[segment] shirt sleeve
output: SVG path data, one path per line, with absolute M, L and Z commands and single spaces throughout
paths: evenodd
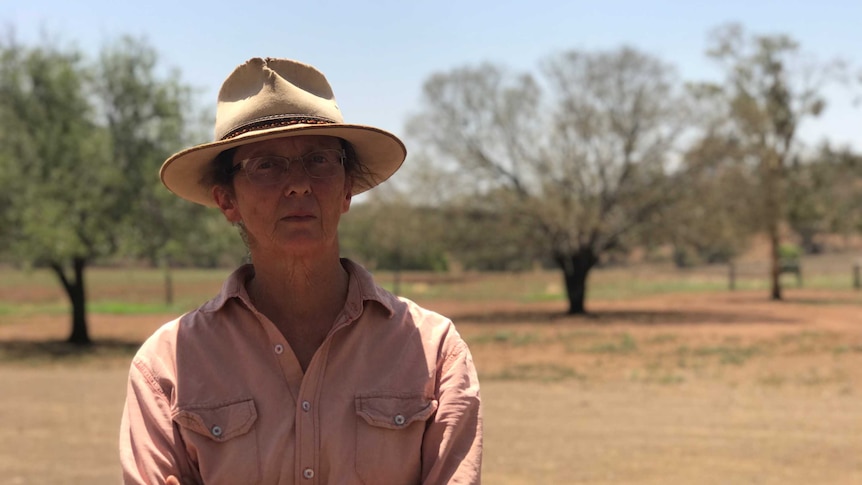
M 126 400 L 120 428 L 120 458 L 123 471 L 123 480 L 125 484 L 163 484 L 168 476 L 175 475 L 183 485 L 202 483 L 191 465 L 180 435 L 171 417 L 170 401 L 148 367 L 136 358 L 130 369 Z
M 483 441 L 481 404 L 478 378 L 472 357 L 465 342 L 454 332 L 452 350 L 442 356 L 442 362 L 438 371 L 438 409 L 433 420 L 427 427 L 423 442 L 423 484 L 479 484 L 481 479 L 482 445 Z

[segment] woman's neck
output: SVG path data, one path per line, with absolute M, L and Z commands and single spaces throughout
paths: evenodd
M 274 258 L 259 258 L 254 260 L 255 275 L 248 285 L 248 292 L 255 306 L 278 325 L 286 324 L 293 327 L 311 325 L 316 326 L 325 325 L 330 326 L 343 307 L 347 296 L 348 275 L 336 253 L 327 257 L 309 258 L 288 257 Z

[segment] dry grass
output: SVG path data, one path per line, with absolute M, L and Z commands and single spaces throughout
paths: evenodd
M 485 482 L 490 484 L 579 483 L 757 483 L 761 484 L 862 483 L 862 331 L 862 293 L 846 290 L 787 290 L 787 302 L 767 302 L 764 292 L 733 292 L 648 294 L 626 299 L 610 298 L 590 301 L 591 317 L 568 317 L 561 302 L 534 298 L 492 298 L 454 299 L 436 293 L 432 285 L 412 295 L 422 303 L 451 317 L 470 344 L 482 379 L 486 422 Z M 116 437 L 127 363 L 139 341 L 175 313 L 132 315 L 94 314 L 90 324 L 98 345 L 86 353 L 74 352 L 61 342 L 67 331 L 67 316 L 33 311 L 0 315 L 0 471 L 0 483 L 117 483 Z M 494 288 L 498 294 L 508 287 L 547 289 L 548 281 L 503 281 Z M 215 291 L 219 286 L 206 279 L 194 284 L 200 293 Z

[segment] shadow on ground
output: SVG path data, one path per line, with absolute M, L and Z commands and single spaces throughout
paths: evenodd
M 140 346 L 141 342 L 114 340 L 95 340 L 91 345 L 83 346 L 69 343 L 61 340 L 36 341 L 32 340 L 6 340 L 0 342 L 0 363 L 8 362 L 29 363 L 71 363 L 101 360 L 113 358 L 130 360 Z
M 723 312 L 713 312 L 682 310 L 678 311 L 668 310 L 609 310 L 589 313 L 585 315 L 573 315 L 552 311 L 536 311 L 514 312 L 510 311 L 454 314 L 449 316 L 456 322 L 483 324 L 517 323 L 538 324 L 556 324 L 613 325 L 687 325 L 712 324 L 797 324 L 798 320 L 763 314 Z

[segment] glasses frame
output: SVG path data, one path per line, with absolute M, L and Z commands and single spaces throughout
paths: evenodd
M 335 177 L 338 174 L 336 170 L 330 175 L 314 175 L 310 173 L 305 161 L 307 157 L 323 152 L 337 152 L 339 156 L 339 163 L 343 169 L 347 157 L 346 152 L 343 148 L 332 148 L 326 149 L 314 150 L 303 155 L 295 157 L 288 157 L 277 155 L 265 155 L 246 158 L 234 165 L 228 170 L 228 175 L 233 176 L 241 171 L 246 171 L 246 177 L 252 185 L 259 186 L 271 186 L 280 184 L 287 180 L 291 164 L 295 161 L 299 161 L 305 174 L 310 178 L 321 180 Z M 286 160 L 285 169 L 282 176 L 269 182 L 262 182 L 259 180 L 252 179 L 252 175 L 245 170 L 247 166 L 250 162 L 262 158 L 269 158 Z

